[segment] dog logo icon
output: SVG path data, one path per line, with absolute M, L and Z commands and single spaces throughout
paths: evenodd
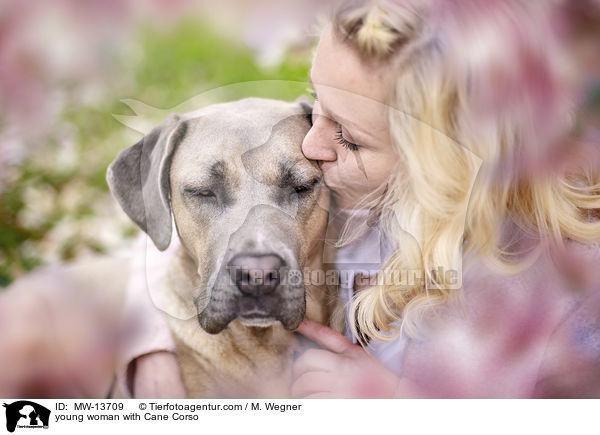
M 16 428 L 48 428 L 51 411 L 45 407 L 31 401 L 22 400 L 7 404 L 2 404 L 6 409 L 6 427 L 9 432 L 14 432 Z

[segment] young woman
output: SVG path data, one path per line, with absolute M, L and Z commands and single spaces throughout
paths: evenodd
M 342 335 L 314 323 L 304 322 L 298 331 L 322 346 L 306 352 L 295 362 L 293 394 L 298 397 L 469 397 L 559 395 L 598 395 L 600 358 L 597 302 L 600 286 L 594 266 L 600 259 L 600 186 L 598 178 L 597 142 L 586 148 L 565 138 L 573 124 L 569 76 L 565 75 L 566 55 L 551 26 L 558 5 L 517 1 L 405 2 L 379 1 L 343 5 L 322 33 L 310 74 L 316 94 L 312 128 L 304 140 L 303 153 L 318 162 L 342 216 L 353 216 L 347 209 L 363 209 L 346 223 L 340 263 L 372 250 L 356 232 L 365 209 L 377 219 L 377 228 L 392 247 L 375 279 L 360 292 L 355 287 L 350 312 L 363 338 L 370 339 L 371 355 Z M 570 379 L 575 363 L 568 355 L 583 353 L 588 359 L 576 362 L 587 373 L 579 379 Z M 423 280 L 395 279 L 418 271 Z

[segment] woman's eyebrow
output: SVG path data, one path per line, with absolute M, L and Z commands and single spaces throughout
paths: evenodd
M 326 116 L 335 122 L 346 127 L 350 127 L 353 131 L 357 131 L 361 136 L 374 137 L 372 133 L 364 129 L 359 125 L 353 122 L 348 119 L 343 117 L 336 114 L 331 111 L 324 105 L 322 100 L 317 98 L 316 94 L 316 90 L 310 72 L 308 78 L 310 86 L 313 91 L 315 95 L 315 100 L 318 100 L 325 117 Z
M 325 115 L 338 124 L 348 129 L 352 130 L 352 132 L 356 132 L 357 134 L 351 136 L 356 136 L 358 135 L 364 138 L 369 137 L 374 137 L 371 131 L 366 130 L 358 124 L 348 119 L 334 113 L 333 113 L 325 108 L 321 100 L 318 101 L 321 106 Z M 355 139 L 360 139 L 359 137 Z
M 326 116 L 337 122 L 337 119 L 339 119 L 345 123 L 354 124 L 350 122 L 331 113 L 323 103 L 322 101 L 317 98 L 317 95 L 314 83 L 309 72 L 309 78 L 308 78 L 310 86 L 314 94 L 315 100 L 318 100 L 321 107 Z

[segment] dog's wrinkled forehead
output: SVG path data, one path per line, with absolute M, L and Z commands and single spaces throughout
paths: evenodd
M 185 182 L 194 181 L 200 185 L 212 185 L 226 182 L 234 188 L 239 184 L 242 171 L 264 185 L 279 185 L 285 182 L 287 177 L 289 182 L 305 180 L 319 176 L 320 172 L 316 164 L 308 161 L 301 152 L 301 142 L 310 127 L 306 114 L 301 112 L 298 107 L 284 102 L 256 100 L 244 100 L 244 101 L 211 106 L 206 110 L 187 115 L 182 122 L 186 124 L 185 135 L 178 146 L 177 154 L 185 155 L 185 159 L 177 159 L 177 169 L 175 174 L 175 182 Z

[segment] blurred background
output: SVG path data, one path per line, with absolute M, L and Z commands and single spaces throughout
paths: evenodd
M 157 109 L 158 118 L 191 98 L 216 88 L 242 82 L 262 80 L 306 81 L 317 22 L 324 3 L 316 1 L 261 0 L 257 1 L 227 0 L 218 2 L 177 0 L 57 0 L 50 2 L 31 0 L 0 0 L 0 287 L 5 287 L 21 275 L 39 266 L 114 250 L 127 244 L 138 231 L 110 197 L 105 180 L 106 167 L 120 150 L 136 142 L 142 135 L 126 125 L 132 109 Z M 268 97 L 292 100 L 298 96 L 298 88 L 275 87 Z
M 253 95 L 293 100 L 305 91 L 308 72 L 321 18 L 334 0 L 121 0 L 0 0 L 0 291 L 22 275 L 38 267 L 126 248 L 138 231 L 110 195 L 105 180 L 107 166 L 121 150 L 135 143 L 151 126 L 172 111 L 184 112 L 210 102 Z M 24 369 L 19 358 L 4 358 L 3 375 L 29 397 L 62 390 L 74 372 L 86 378 L 92 364 L 109 366 L 107 352 L 94 348 L 98 341 L 83 339 L 104 330 L 104 326 L 87 332 L 83 328 L 95 326 L 88 319 L 91 308 L 65 310 L 68 303 L 78 307 L 69 291 L 54 298 L 58 313 L 71 312 L 64 324 L 64 339 L 83 359 L 74 359 L 74 369 L 64 370 L 65 355 L 58 356 L 49 370 L 46 366 L 54 341 L 29 353 L 20 344 L 45 342 L 48 325 L 53 321 L 33 292 L 31 299 L 23 298 L 22 305 L 5 304 L 0 315 L 0 330 L 15 333 L 0 343 L 8 343 L 3 355 L 23 354 L 42 369 Z M 576 151 L 575 143 L 587 144 L 585 159 L 597 158 L 600 141 L 600 0 L 556 0 L 552 12 L 552 28 L 568 56 L 571 69 L 564 72 L 575 99 L 573 112 L 574 128 L 562 157 Z M 488 345 L 491 341 L 485 334 L 495 319 L 508 336 L 535 343 L 524 328 L 535 331 L 536 319 L 527 312 L 516 322 L 510 322 L 513 307 L 493 299 L 484 313 L 492 313 L 480 329 L 483 335 L 441 335 L 437 343 L 444 357 L 417 361 L 420 368 L 433 361 L 431 372 L 443 373 L 443 379 L 433 378 L 433 388 L 455 397 L 469 378 L 484 385 L 491 366 L 502 372 L 502 366 L 523 349 L 515 345 L 489 366 L 474 358 L 473 365 L 463 364 L 464 377 L 453 378 L 435 366 Z M 556 348 L 549 348 L 550 359 L 559 367 L 573 367 L 573 376 L 546 383 L 539 396 L 569 397 L 585 395 L 598 397 L 600 296 L 581 315 L 591 322 L 578 329 L 576 339 L 588 346 L 589 356 L 581 350 L 571 352 L 572 332 L 568 324 L 559 331 Z M 508 71 L 519 70 L 520 89 L 532 93 L 543 106 L 548 83 L 541 82 L 535 70 L 523 75 L 519 69 L 529 67 L 508 54 Z M 469 3 L 485 6 L 505 0 L 442 0 L 438 6 L 458 9 Z M 16 375 L 32 379 L 33 390 L 23 389 Z M 472 20 L 475 29 L 485 28 L 486 20 Z M 82 330 L 79 341 L 70 339 L 73 330 Z M 485 42 L 473 40 L 471 50 L 485 46 Z M 67 398 L 85 396 L 65 389 Z M 502 92 L 501 86 L 490 90 L 491 98 Z M 539 306 L 540 299 L 532 297 L 532 305 Z M 454 25 L 461 27 L 467 23 L 459 20 Z M 582 268 L 572 267 L 580 277 Z M 31 325 L 23 330 L 13 325 Z M 25 308 L 34 310 L 22 317 Z M 517 340 L 505 340 L 511 347 Z M 57 377 L 63 369 L 65 378 Z

